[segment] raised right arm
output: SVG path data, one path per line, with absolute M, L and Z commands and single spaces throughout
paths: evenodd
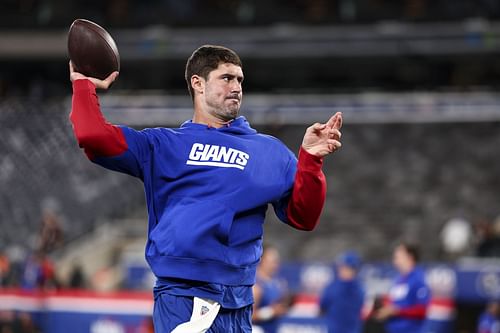
M 123 153 L 127 150 L 127 145 L 123 131 L 120 127 L 113 125 L 106 121 L 100 110 L 99 101 L 96 92 L 96 86 L 91 80 L 82 78 L 73 81 L 73 87 L 72 110 L 70 116 L 74 133 L 80 147 L 83 148 L 87 156 L 92 160 L 98 157 L 110 157 L 117 156 Z
M 142 179 L 144 175 L 142 168 L 144 162 L 149 158 L 150 148 L 148 136 L 145 131 L 138 131 L 128 127 L 112 125 L 106 120 L 101 112 L 96 89 L 107 89 L 118 76 L 118 72 L 112 73 L 104 80 L 84 76 L 83 74 L 75 72 L 70 61 L 70 76 L 73 86 L 72 110 L 70 118 L 77 141 L 91 161 L 111 170 L 122 172 Z

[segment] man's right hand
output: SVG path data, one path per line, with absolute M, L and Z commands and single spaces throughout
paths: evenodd
M 115 81 L 118 76 L 119 73 L 116 71 L 110 74 L 106 79 L 102 80 L 96 78 L 90 77 L 88 77 L 80 73 L 75 71 L 72 63 L 70 60 L 69 64 L 70 74 L 70 78 L 71 82 L 73 82 L 80 79 L 87 79 L 91 81 L 95 86 L 98 89 L 103 89 L 105 90 L 109 88 L 111 84 Z

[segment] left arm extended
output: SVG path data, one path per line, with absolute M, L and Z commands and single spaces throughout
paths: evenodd
M 323 124 L 317 123 L 307 128 L 300 150 L 294 184 L 291 197 L 287 209 L 287 216 L 290 225 L 297 229 L 309 231 L 314 229 L 318 223 L 326 198 L 326 179 L 322 170 L 323 160 L 324 156 L 334 152 L 341 147 L 340 139 L 341 135 L 340 129 L 342 125 L 342 114 L 338 112 L 328 120 L 328 122 Z

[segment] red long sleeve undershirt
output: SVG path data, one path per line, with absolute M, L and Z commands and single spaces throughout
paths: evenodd
M 77 80 L 73 82 L 73 88 L 72 111 L 70 115 L 70 119 L 73 125 L 73 130 L 79 145 L 91 160 L 95 157 L 102 156 L 116 156 L 122 154 L 128 147 L 122 130 L 118 127 L 107 122 L 100 110 L 100 107 L 94 84 L 87 80 Z
M 308 153 L 301 147 L 299 153 L 297 168 L 292 194 L 287 211 L 287 216 L 289 220 L 289 224 L 295 228 L 308 231 L 312 230 L 317 226 L 326 198 L 326 179 L 322 170 L 323 158 Z
M 75 80 L 73 86 L 72 111 L 70 115 L 70 119 L 73 125 L 73 130 L 79 145 L 90 159 L 100 156 L 118 156 L 127 150 L 127 144 L 122 130 L 118 127 L 107 122 L 101 112 L 98 98 L 93 84 L 88 80 Z M 326 180 L 322 170 L 323 158 L 312 155 L 300 148 L 296 175 L 292 193 L 287 210 L 287 217 L 291 226 L 301 230 L 313 230 L 318 223 L 326 196 Z
M 427 307 L 425 305 L 421 304 L 417 304 L 409 307 L 404 308 L 400 308 L 397 313 L 400 316 L 411 319 L 424 319 L 426 316 Z
M 401 308 L 398 307 L 396 315 L 399 316 L 410 319 L 425 319 L 426 317 L 427 309 L 427 305 L 423 304 L 416 304 L 407 307 Z M 393 304 L 392 303 L 389 297 L 384 298 L 384 304 L 387 305 Z

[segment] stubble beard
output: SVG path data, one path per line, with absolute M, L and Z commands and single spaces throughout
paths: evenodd
M 229 105 L 225 103 L 226 101 L 225 99 L 223 103 L 218 103 L 214 104 L 210 103 L 209 104 L 212 110 L 212 114 L 216 117 L 225 121 L 228 121 L 233 120 L 238 116 L 240 108 L 240 104 L 230 103 Z

